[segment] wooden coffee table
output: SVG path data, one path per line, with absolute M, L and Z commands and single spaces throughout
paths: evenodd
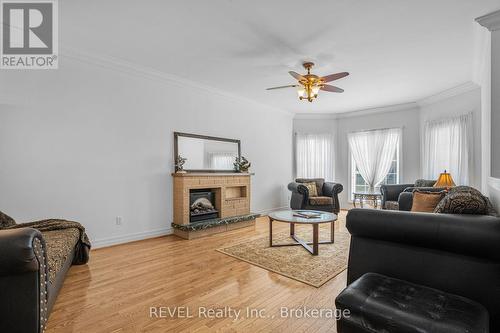
M 319 244 L 330 244 L 334 243 L 334 223 L 337 219 L 337 215 L 328 212 L 305 210 L 280 210 L 269 214 L 269 235 L 270 247 L 293 246 L 300 245 L 313 255 L 318 255 Z M 294 243 L 280 244 L 273 244 L 273 238 L 272 229 L 274 221 L 288 223 L 290 224 L 290 237 L 295 241 Z M 307 224 L 312 225 L 313 231 L 313 238 L 312 242 L 307 242 L 299 238 L 295 234 L 295 224 Z M 319 241 L 319 225 L 325 223 L 331 223 L 331 230 L 330 241 Z M 293 214 L 299 212 L 312 212 L 320 214 L 322 215 L 318 218 L 306 218 L 298 217 Z

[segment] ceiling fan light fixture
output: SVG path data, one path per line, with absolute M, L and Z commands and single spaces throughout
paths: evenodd
M 297 89 L 297 94 L 299 99 L 302 100 L 302 99 L 307 98 L 307 96 L 305 88 L 306 87 L 300 86 Z
M 306 100 L 310 102 L 317 98 L 320 90 L 328 92 L 342 93 L 344 90 L 338 87 L 330 85 L 325 83 L 337 80 L 345 77 L 350 74 L 347 72 L 341 72 L 320 77 L 320 76 L 311 73 L 311 68 L 315 65 L 311 62 L 305 62 L 302 66 L 307 70 L 307 74 L 302 75 L 294 71 L 290 71 L 288 72 L 293 78 L 297 80 L 297 83 L 288 85 L 269 88 L 267 90 L 281 89 L 284 88 L 296 87 L 299 100 Z
M 319 91 L 321 87 L 316 85 L 311 87 L 312 95 L 315 97 L 317 97 Z

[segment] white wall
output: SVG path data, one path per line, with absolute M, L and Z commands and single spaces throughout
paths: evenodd
M 471 90 L 445 99 L 439 100 L 430 104 L 426 102 L 422 103 L 420 110 L 421 120 L 421 131 L 423 135 L 423 128 L 426 121 L 457 116 L 472 112 L 473 116 L 473 139 L 472 156 L 470 156 L 470 186 L 481 189 L 481 155 L 481 88 L 472 86 Z
M 401 177 L 400 182 L 404 182 L 413 183 L 416 179 L 420 177 L 420 157 L 419 153 L 420 149 L 419 130 L 419 110 L 416 104 L 412 106 L 405 105 L 398 108 L 391 107 L 384 109 L 377 110 L 377 114 L 362 114 L 352 113 L 346 117 L 340 116 L 339 119 L 328 118 L 306 119 L 294 118 L 294 131 L 312 133 L 323 133 L 329 130 L 335 134 L 336 138 L 335 171 L 336 177 L 335 181 L 340 183 L 344 186 L 344 190 L 340 196 L 341 206 L 346 207 L 350 200 L 351 187 L 350 170 L 350 154 L 346 135 L 350 132 L 380 128 L 389 128 L 398 127 L 403 129 L 402 145 L 401 150 L 402 155 L 401 162 Z
M 178 131 L 241 139 L 243 153 L 252 163 L 253 179 L 252 210 L 258 212 L 286 205 L 282 190 L 292 177 L 292 115 L 245 100 L 137 71 L 122 70 L 106 63 L 102 65 L 64 58 L 59 70 L 39 71 L 3 71 L 0 80 L 1 99 L 7 97 L 11 105 L 0 104 L 0 155 L 2 159 L 0 170 L 0 209 L 20 222 L 52 217 L 70 219 L 83 222 L 93 242 L 100 245 L 140 238 L 169 232 L 172 216 L 173 131 Z M 115 223 L 115 216 L 123 216 L 123 224 L 119 227 Z
M 492 144 L 491 159 L 491 176 L 500 180 L 500 148 L 497 146 L 500 141 L 500 131 L 498 130 L 500 127 L 500 95 L 498 92 L 500 88 L 500 30 L 496 30 L 492 32 L 491 39 L 491 86 L 492 90 L 491 99 L 491 140 Z M 493 143 L 498 143 L 494 147 Z

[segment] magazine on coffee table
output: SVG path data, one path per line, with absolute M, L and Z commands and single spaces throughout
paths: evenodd
M 319 218 L 321 217 L 321 213 L 311 212 L 295 212 L 294 215 L 295 216 L 297 217 L 310 219 L 315 218 Z

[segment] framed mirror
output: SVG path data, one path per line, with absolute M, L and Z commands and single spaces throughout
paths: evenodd
M 241 158 L 241 147 L 240 140 L 207 136 L 187 133 L 174 132 L 174 159 L 179 155 L 187 160 L 184 165 L 184 170 L 188 172 L 234 172 L 234 163 L 237 158 Z

